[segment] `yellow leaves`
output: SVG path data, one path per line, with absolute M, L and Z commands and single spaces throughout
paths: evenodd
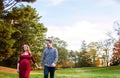
M 37 55 L 41 57 L 42 56 L 42 52 L 40 50 L 39 52 L 38 50 Z
M 92 49 L 91 49 L 84 55 L 90 56 L 91 55 L 95 55 L 97 51 L 98 50 Z
M 96 66 L 102 66 L 100 64 L 100 60 L 98 60 L 100 59 L 96 60 Z
M 63 68 L 62 67 L 62 64 L 57 64 L 56 68 L 59 69 Z

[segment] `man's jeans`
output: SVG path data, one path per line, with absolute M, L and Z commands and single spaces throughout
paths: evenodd
M 50 71 L 50 78 L 54 78 L 54 75 L 56 67 L 49 67 L 45 66 L 44 69 L 44 78 L 48 78 L 48 75 Z

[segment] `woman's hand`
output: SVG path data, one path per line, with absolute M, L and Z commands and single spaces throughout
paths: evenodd
M 43 67 L 41 66 L 39 67 L 37 68 L 39 69 L 43 69 Z
M 19 73 L 19 69 L 17 69 L 17 73 Z

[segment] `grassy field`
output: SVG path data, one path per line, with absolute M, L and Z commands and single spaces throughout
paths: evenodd
M 109 67 L 90 67 L 76 68 L 66 69 L 56 70 L 55 78 L 120 78 L 120 66 L 113 66 Z M 0 78 L 18 78 L 18 74 L 14 73 L 11 73 L 12 71 L 10 73 L 6 72 L 0 72 Z M 43 71 L 42 70 L 38 70 L 36 71 L 31 71 L 31 73 L 30 78 L 43 78 Z

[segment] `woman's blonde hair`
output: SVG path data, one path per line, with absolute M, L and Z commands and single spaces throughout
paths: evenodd
M 31 52 L 30 48 L 28 44 L 23 44 L 22 48 L 22 52 L 26 52 L 24 50 L 24 45 L 26 45 L 28 50 L 28 53 L 32 54 L 31 53 Z

